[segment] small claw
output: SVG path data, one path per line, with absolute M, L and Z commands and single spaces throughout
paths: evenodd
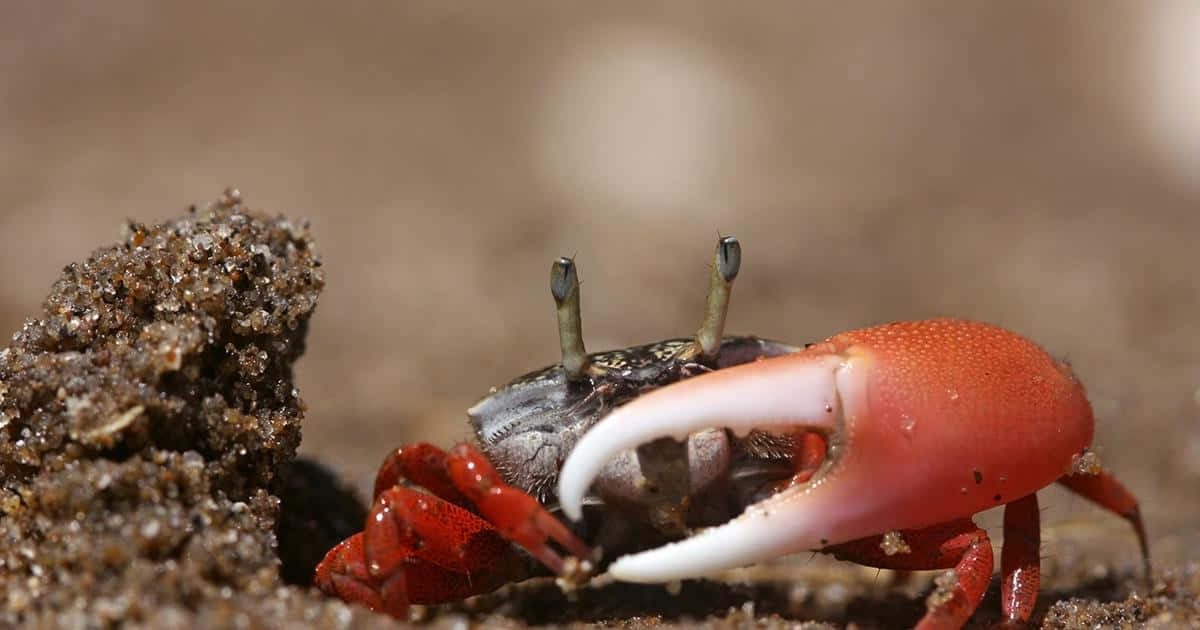
M 505 483 L 485 456 L 467 444 L 459 444 L 450 451 L 449 472 L 459 489 L 467 495 L 483 517 L 506 539 L 524 548 L 555 574 L 564 574 L 565 559 L 547 543 L 552 540 L 560 545 L 569 553 L 582 560 L 589 558 L 592 552 L 570 529 L 552 515 L 535 499 L 526 493 Z

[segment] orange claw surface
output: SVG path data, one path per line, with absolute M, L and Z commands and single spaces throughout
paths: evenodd
M 828 441 L 826 460 L 818 472 L 783 489 L 726 524 L 666 546 L 618 559 L 608 570 L 616 579 L 644 582 L 668 581 L 761 561 L 801 550 L 825 550 L 866 564 L 910 568 L 956 568 L 954 584 L 945 585 L 946 597 L 934 598 L 921 627 L 961 627 L 980 602 L 992 571 L 992 553 L 985 533 L 970 522 L 972 514 L 1006 504 L 1005 537 L 1022 538 L 1003 557 L 1005 615 L 1011 621 L 1027 621 L 1037 590 L 1037 525 L 1036 491 L 1056 481 L 1130 520 L 1146 547 L 1135 500 L 1115 479 L 1098 470 L 1072 475 L 1074 458 L 1086 453 L 1093 437 L 1093 416 L 1083 387 L 1068 366 L 1023 337 L 994 325 L 950 319 L 895 323 L 838 334 L 798 353 L 715 371 L 643 395 L 603 419 L 580 440 L 560 471 L 559 497 L 565 513 L 577 519 L 584 494 L 604 463 L 623 451 L 662 436 L 680 437 L 714 427 L 725 427 L 741 435 L 753 430 L 817 433 Z M 909 543 L 898 555 L 877 553 L 883 534 L 894 533 Z

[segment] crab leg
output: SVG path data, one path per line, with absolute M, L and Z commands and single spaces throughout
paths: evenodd
M 1132 494 L 1118 481 L 1108 473 L 1102 470 L 1092 471 L 1064 476 L 1057 481 L 1065 487 L 1128 521 L 1134 529 L 1138 540 L 1143 559 L 1144 575 L 1148 582 L 1151 577 L 1151 566 L 1148 542 L 1138 503 Z
M 382 493 L 405 480 L 428 490 L 437 496 L 460 507 L 468 507 L 471 503 L 456 487 L 448 472 L 448 456 L 445 451 L 428 443 L 418 443 L 399 447 L 386 457 L 376 476 L 372 498 L 377 499 Z
M 406 618 L 409 604 L 435 604 L 490 591 L 505 583 L 525 576 L 526 564 L 510 543 L 489 523 L 473 513 L 435 496 L 400 486 L 393 486 L 382 491 L 376 499 L 363 531 L 347 539 L 331 550 L 317 568 L 313 583 L 325 592 L 401 618 Z
M 582 542 L 529 495 L 504 483 L 486 458 L 473 447 L 463 443 L 446 452 L 427 443 L 418 443 L 397 448 L 385 460 L 376 478 L 373 495 L 378 508 L 380 496 L 394 501 L 396 487 L 403 481 L 414 483 L 432 492 L 440 501 L 424 504 L 448 504 L 466 510 L 442 511 L 447 514 L 477 510 L 506 538 L 524 547 L 556 574 L 562 572 L 563 558 L 546 544 L 546 540 L 554 540 L 582 560 L 590 556 L 590 551 Z M 400 488 L 404 496 L 424 497 L 427 495 Z M 389 543 L 376 545 L 380 550 L 401 546 Z M 374 530 L 385 531 L 378 524 Z
M 440 603 L 494 590 L 504 583 L 530 576 L 530 565 L 511 543 L 522 546 L 554 573 L 575 580 L 587 578 L 590 568 L 589 562 L 574 563 L 569 571 L 561 555 L 547 543 L 553 540 L 578 559 L 586 561 L 592 552 L 532 497 L 504 483 L 484 456 L 468 444 L 461 444 L 448 452 L 422 442 L 397 449 L 387 456 L 376 479 L 373 504 L 363 531 L 352 536 L 327 553 L 314 574 L 314 584 L 324 592 L 404 618 L 411 603 L 427 604 Z M 423 485 L 433 495 L 400 485 L 404 481 Z
M 555 574 L 563 575 L 565 565 L 563 557 L 549 545 L 549 541 L 555 542 L 577 559 L 586 560 L 591 557 L 591 550 L 560 521 L 552 515 L 530 495 L 505 483 L 487 459 L 473 447 L 467 444 L 459 444 L 450 451 L 448 459 L 448 472 L 458 489 L 465 494 L 484 517 L 505 538 L 523 547 Z
M 691 577 L 809 549 L 817 549 L 893 530 L 916 529 L 951 521 L 1024 497 L 1055 481 L 1092 439 L 1092 415 L 1082 388 L 1070 371 L 1031 342 L 999 327 L 960 320 L 934 320 L 893 324 L 843 333 L 795 354 L 715 371 L 651 392 L 614 411 L 584 435 L 566 461 L 560 475 L 559 498 L 566 515 L 579 517 L 582 497 L 603 465 L 620 452 L 661 436 L 681 439 L 699 430 L 722 426 L 740 434 L 751 430 L 816 432 L 828 438 L 829 449 L 823 471 L 754 505 L 732 521 L 679 542 L 616 560 L 608 570 L 616 579 L 653 583 Z
M 1001 556 L 1002 590 L 1002 610 L 1007 621 L 1022 624 L 1028 622 L 1035 606 L 1040 582 L 1040 515 L 1036 494 L 1022 498 L 1007 505 L 1004 514 L 1004 544 Z
M 824 549 L 837 558 L 872 567 L 909 571 L 913 570 L 954 569 L 952 574 L 944 574 L 954 579 L 938 578 L 936 589 L 927 600 L 927 612 L 916 627 L 921 630 L 952 629 L 960 628 L 975 610 L 985 594 L 993 569 L 993 553 L 987 533 L 970 519 L 959 519 L 916 530 L 897 531 L 848 542 Z

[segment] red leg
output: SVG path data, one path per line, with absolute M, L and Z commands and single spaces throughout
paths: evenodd
M 451 449 L 448 462 L 450 477 L 461 492 L 467 496 L 487 521 L 494 525 L 502 536 L 526 549 L 555 574 L 563 574 L 564 562 L 562 556 L 549 545 L 549 540 L 555 541 L 569 553 L 580 559 L 588 559 L 592 552 L 560 521 L 548 512 L 532 497 L 520 490 L 504 483 L 485 456 L 468 444 L 461 444 Z
M 435 495 L 461 507 L 469 507 L 469 502 L 453 483 L 449 476 L 447 462 L 448 454 L 441 449 L 428 443 L 418 443 L 400 447 L 388 455 L 379 469 L 374 486 L 373 499 L 378 497 L 382 492 L 407 480 L 428 490 Z
M 818 469 L 824 461 L 827 447 L 827 440 L 823 435 L 810 431 L 806 431 L 796 438 L 793 456 L 793 462 L 796 472 L 792 479 L 787 483 L 798 484 L 807 482 Z
M 955 569 L 946 580 L 939 579 L 937 589 L 927 599 L 927 612 L 916 627 L 923 629 L 957 629 L 962 627 L 978 606 L 987 588 L 993 569 L 993 554 L 988 536 L 969 519 L 961 519 L 916 530 L 900 530 L 898 538 L 890 534 L 870 537 L 828 547 L 823 550 L 838 558 L 874 567 L 904 570 Z
M 546 544 L 548 538 L 556 541 L 572 554 L 585 559 L 591 551 L 557 519 L 552 516 L 534 499 L 523 492 L 504 483 L 484 456 L 470 445 L 461 444 L 448 453 L 426 443 L 400 447 L 386 458 L 376 478 L 375 491 L 377 496 L 406 479 L 423 487 L 449 502 L 462 507 L 473 507 L 505 537 L 527 549 L 553 572 L 561 574 L 563 565 L 562 557 Z
M 374 581 L 368 573 L 362 546 L 362 533 L 347 538 L 329 551 L 317 566 L 313 584 L 327 594 L 351 603 L 360 603 L 374 610 L 385 610 L 382 598 Z M 407 601 L 403 601 L 399 607 L 386 610 L 390 614 L 399 617 L 407 612 Z
M 466 577 L 467 582 L 476 582 L 475 588 L 495 581 L 488 576 L 511 572 L 514 565 L 523 565 L 511 546 L 492 525 L 471 512 L 428 494 L 398 486 L 383 492 L 370 511 L 363 535 L 363 546 L 370 574 L 374 577 L 392 574 L 400 565 L 412 564 L 414 559 Z M 433 592 L 440 602 L 467 596 L 443 596 Z
M 778 482 L 774 484 L 775 490 L 780 491 L 793 486 L 805 483 L 815 474 L 825 460 L 827 441 L 824 435 L 810 431 L 801 431 L 793 437 L 792 456 L 792 463 L 794 470 L 793 476 Z
M 1149 581 L 1151 573 L 1150 557 L 1147 539 L 1137 500 L 1123 485 L 1106 472 L 1100 471 L 1094 474 L 1085 473 L 1068 475 L 1058 479 L 1059 483 L 1081 496 L 1122 517 L 1132 525 L 1137 535 L 1143 559 L 1145 576 Z
M 564 560 L 547 542 L 550 538 L 581 559 L 590 557 L 590 550 L 532 497 L 503 483 L 484 456 L 468 445 L 460 445 L 449 454 L 427 443 L 399 448 L 386 458 L 376 478 L 374 503 L 363 532 L 344 541 L 328 553 L 316 571 L 314 582 L 322 591 L 403 618 L 410 603 L 435 604 L 486 592 L 529 575 L 529 563 L 512 547 L 513 542 L 523 546 L 555 573 L 563 574 Z M 399 485 L 404 479 L 434 492 L 430 494 Z
M 433 604 L 456 600 L 493 590 L 501 585 L 522 577 L 526 564 L 509 543 L 487 522 L 470 512 L 431 495 L 396 485 L 380 494 L 370 513 L 364 531 L 335 546 L 318 567 L 314 583 L 326 593 L 404 618 L 410 603 Z
M 1002 611 L 1007 622 L 1023 624 L 1028 622 L 1035 606 L 1040 582 L 1040 516 L 1036 494 L 1032 494 L 1006 505 L 1004 516 L 1004 541 L 1001 558 L 1002 586 Z

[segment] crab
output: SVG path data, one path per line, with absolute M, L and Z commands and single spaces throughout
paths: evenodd
M 558 314 L 561 361 L 495 389 L 467 412 L 479 446 L 464 442 L 446 451 L 422 442 L 390 452 L 376 478 L 373 504 L 363 530 L 334 547 L 317 567 L 314 582 L 323 592 L 404 618 L 411 604 L 443 603 L 490 591 L 506 583 L 540 575 L 556 575 L 565 589 L 578 586 L 603 569 L 616 581 L 667 583 L 810 550 L 874 567 L 903 570 L 948 570 L 929 599 L 920 628 L 959 628 L 975 612 L 994 573 L 991 541 L 971 517 L 989 508 L 1004 506 L 1004 544 L 1001 555 L 1002 611 L 1006 623 L 1028 623 L 1038 594 L 1040 533 L 1037 490 L 1056 482 L 1129 521 L 1138 539 L 1147 577 L 1150 569 L 1147 539 L 1136 499 L 1090 453 L 1094 419 L 1083 387 L 1069 367 L 1029 340 L 997 326 L 957 319 L 898 322 L 847 332 L 801 347 L 755 337 L 723 335 L 731 287 L 740 267 L 741 249 L 735 237 L 723 237 L 716 246 L 704 319 L 696 336 L 589 355 L 582 341 L 577 270 L 571 258 L 553 263 L 550 283 Z

